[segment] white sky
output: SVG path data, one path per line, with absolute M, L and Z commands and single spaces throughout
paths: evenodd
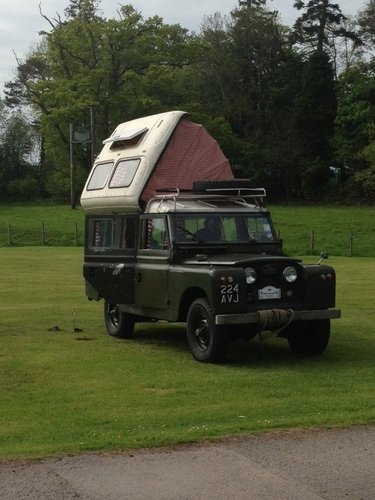
M 42 30 L 49 30 L 49 25 L 41 16 L 39 10 L 40 3 L 43 11 L 48 17 L 53 17 L 57 12 L 63 16 L 64 10 L 69 4 L 69 0 L 0 0 L 0 92 L 5 82 L 14 78 L 17 65 L 14 52 L 21 60 L 39 39 L 38 32 Z M 101 0 L 101 8 L 106 18 L 117 17 L 116 10 L 120 4 L 130 4 L 141 13 L 145 18 L 157 15 L 163 18 L 164 22 L 170 24 L 177 23 L 190 30 L 198 31 L 204 16 L 219 12 L 223 14 L 229 14 L 232 9 L 238 6 L 238 0 L 191 0 L 187 2 L 178 0 Z M 293 6 L 295 0 L 268 0 L 268 7 L 280 12 L 282 22 L 289 25 L 293 24 L 298 12 Z M 366 0 L 336 0 L 344 14 L 354 15 L 368 3 Z

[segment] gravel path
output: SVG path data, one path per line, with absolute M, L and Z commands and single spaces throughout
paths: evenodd
M 375 500 L 375 426 L 361 426 L 344 429 L 275 432 L 228 439 L 214 444 L 187 445 L 151 450 L 128 451 L 114 454 L 89 454 L 45 459 L 40 461 L 0 463 L 0 500 L 36 499 L 41 500 L 79 499 L 92 500 L 191 500 L 204 499 L 243 500 L 316 500 L 320 499 L 341 500 Z

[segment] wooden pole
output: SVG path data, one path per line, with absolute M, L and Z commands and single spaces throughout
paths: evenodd
M 95 121 L 94 108 L 93 106 L 89 106 L 90 114 L 90 130 L 91 160 L 91 164 L 90 166 L 91 168 L 94 162 L 94 151 L 95 131 Z
M 75 230 L 75 243 L 77 247 L 79 243 L 78 242 L 78 231 L 77 222 L 74 222 Z
M 74 175 L 74 171 L 73 150 L 73 124 L 71 123 L 69 124 L 70 148 L 70 200 L 71 208 L 74 209 L 76 208 L 75 203 L 75 190 Z

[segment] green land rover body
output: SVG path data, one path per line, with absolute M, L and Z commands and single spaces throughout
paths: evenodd
M 162 320 L 187 323 L 187 341 L 194 357 L 201 361 L 217 362 L 224 360 L 228 341 L 240 338 L 251 339 L 264 330 L 274 331 L 278 336 L 285 337 L 294 352 L 306 355 L 320 354 L 327 346 L 330 334 L 330 319 L 339 317 L 340 313 L 335 307 L 335 272 L 332 267 L 320 264 L 303 264 L 300 260 L 283 256 L 281 243 L 274 230 L 268 210 L 262 204 L 263 190 L 218 188 L 229 183 L 213 181 L 214 189 L 202 189 L 198 181 L 196 189 L 188 193 L 175 192 L 157 196 L 149 201 L 144 213 L 87 215 L 84 273 L 87 298 L 94 300 L 104 299 L 105 322 L 109 334 L 119 337 L 131 337 L 135 323 L 151 320 Z M 204 233 L 207 220 L 216 219 L 217 234 L 211 239 Z M 235 186 L 237 181 L 230 181 L 229 186 Z

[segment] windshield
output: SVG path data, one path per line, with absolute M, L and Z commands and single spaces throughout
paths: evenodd
M 252 241 L 275 241 L 275 239 L 269 219 L 266 214 L 188 214 L 176 216 L 174 220 L 174 238 L 176 242 L 181 243 L 195 242 L 200 243 L 214 243 L 218 242 L 233 243 L 242 243 Z

